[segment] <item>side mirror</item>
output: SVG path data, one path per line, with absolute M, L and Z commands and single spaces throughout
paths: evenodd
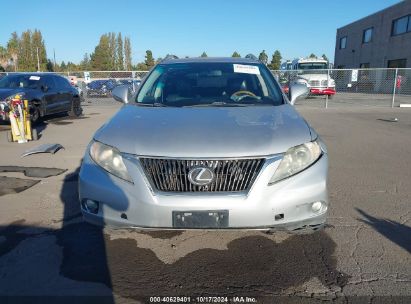
M 293 83 L 295 84 L 291 84 L 289 88 L 289 96 L 290 102 L 293 106 L 294 105 L 296 100 L 306 97 L 309 93 L 309 91 L 308 87 L 304 84 L 298 83 Z
M 127 85 L 120 85 L 122 86 L 118 86 L 113 89 L 112 94 L 113 98 L 118 101 L 127 104 L 129 101 L 129 89 Z

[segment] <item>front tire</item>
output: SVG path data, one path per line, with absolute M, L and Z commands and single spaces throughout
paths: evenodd
M 78 99 L 74 100 L 73 100 L 72 104 L 72 108 L 69 113 L 69 116 L 72 117 L 78 117 L 82 115 L 82 112 L 81 101 Z
M 31 109 L 30 116 L 30 120 L 32 125 L 33 125 L 37 124 L 40 120 L 41 116 L 40 113 L 40 109 L 36 106 L 35 106 Z

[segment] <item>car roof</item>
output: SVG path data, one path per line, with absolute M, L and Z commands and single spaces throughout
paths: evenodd
M 160 64 L 165 64 L 186 63 L 207 63 L 205 62 L 212 63 L 226 63 L 249 64 L 251 63 L 258 64 L 262 63 L 259 61 L 254 59 L 235 57 L 196 57 L 194 58 L 183 58 L 179 59 L 169 58 L 164 59 Z
M 8 75 L 13 76 L 13 75 L 26 76 L 51 76 L 57 76 L 65 78 L 65 76 L 52 72 L 44 73 L 46 72 L 13 72 L 8 74 Z
M 43 75 L 52 75 L 50 74 L 58 75 L 52 72 L 48 73 L 40 72 L 9 72 L 10 75 L 40 75 L 38 76 Z

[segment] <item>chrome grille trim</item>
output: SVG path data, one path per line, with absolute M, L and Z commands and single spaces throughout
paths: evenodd
M 163 192 L 241 192 L 248 191 L 261 170 L 265 160 L 264 158 L 214 159 L 185 159 L 161 158 L 139 157 L 140 162 L 144 170 L 145 175 L 155 190 Z M 198 186 L 191 183 L 188 178 L 188 173 L 194 166 L 205 166 L 213 170 L 216 176 L 214 182 L 205 186 Z
M 309 83 L 310 86 L 315 86 L 313 87 L 317 86 L 320 86 L 320 81 L 318 80 L 310 80 Z

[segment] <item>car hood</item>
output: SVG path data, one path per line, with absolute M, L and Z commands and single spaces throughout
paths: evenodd
M 94 138 L 98 141 L 115 147 L 124 153 L 148 156 L 185 157 L 234 157 L 263 156 L 285 152 L 289 148 L 310 141 L 311 137 L 309 126 L 291 105 L 286 104 L 279 106 L 234 107 L 184 108 L 160 107 L 149 108 L 130 105 L 125 106 L 109 121 L 97 131 Z
M 0 88 L 0 101 L 2 101 L 6 99 L 6 98 L 10 96 L 25 91 L 21 88 L 15 88 L 17 89 L 11 88 Z

